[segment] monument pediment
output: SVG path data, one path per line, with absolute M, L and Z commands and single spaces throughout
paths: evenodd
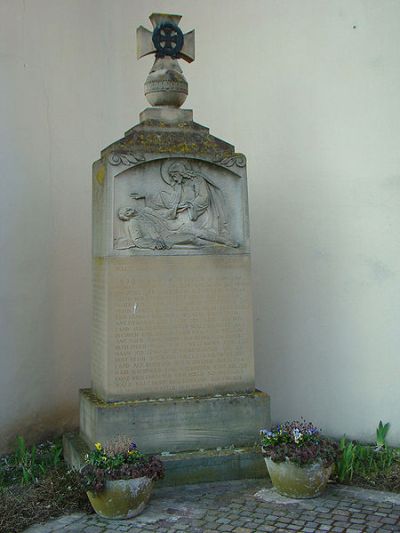
M 112 152 L 164 153 L 173 154 L 188 154 L 195 153 L 199 155 L 208 156 L 211 160 L 216 157 L 222 154 L 226 157 L 234 155 L 235 150 L 233 145 L 214 136 L 209 133 L 209 129 L 195 122 L 180 120 L 172 122 L 154 119 L 150 119 L 145 116 L 144 121 L 127 131 L 124 137 L 112 144 L 102 151 L 102 156 L 106 156 Z M 159 111 L 150 108 L 148 111 Z M 180 111 L 190 111 L 188 110 L 177 110 Z M 163 135 L 159 134 L 163 131 Z

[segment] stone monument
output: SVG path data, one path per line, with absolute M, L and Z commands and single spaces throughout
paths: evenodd
M 210 135 L 209 129 L 194 122 L 192 110 L 180 108 L 188 93 L 188 84 L 178 63 L 179 59 L 194 61 L 194 31 L 183 34 L 179 26 L 180 15 L 152 14 L 153 32 L 139 26 L 137 33 L 138 58 L 155 53 L 155 61 L 145 83 L 145 94 L 151 106 L 140 113 L 140 123 L 104 150 L 93 168 L 93 315 L 92 388 L 80 392 L 80 431 L 78 435 L 65 435 L 65 457 L 76 467 L 86 447 L 120 434 L 132 436 L 143 452 L 163 454 L 166 465 L 166 483 L 264 476 L 265 470 L 261 456 L 254 446 L 258 439 L 258 430 L 269 425 L 269 399 L 266 394 L 255 390 L 248 206 L 245 156 L 236 152 L 231 144 Z

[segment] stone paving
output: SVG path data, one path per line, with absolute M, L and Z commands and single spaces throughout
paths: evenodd
M 247 480 L 205 484 L 159 489 L 154 492 L 152 499 L 145 511 L 138 517 L 128 520 L 107 521 L 94 515 L 77 514 L 63 517 L 43 525 L 34 526 L 25 531 L 32 533 L 48 533 L 52 532 L 77 533 L 100 533 L 115 532 L 130 533 L 171 532 L 206 533 L 230 532 L 234 533 L 283 532 L 301 532 L 305 533 L 324 532 L 346 533 L 400 532 L 400 495 L 341 486 L 331 485 L 323 497 L 306 500 L 294 500 L 279 496 L 266 480 Z

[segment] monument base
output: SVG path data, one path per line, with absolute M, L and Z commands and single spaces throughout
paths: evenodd
M 204 482 L 223 481 L 238 479 L 265 478 L 268 474 L 259 446 L 243 448 L 203 450 L 188 452 L 183 452 L 160 456 L 165 466 L 165 478 L 157 482 L 157 486 L 171 486 Z M 64 458 L 71 467 L 78 469 L 83 465 L 85 455 L 89 450 L 87 443 L 76 433 L 64 434 L 63 442 L 64 448 Z
M 64 434 L 64 457 L 68 464 L 78 469 L 83 465 L 84 457 L 97 441 L 103 443 L 119 435 L 126 435 L 133 438 L 142 452 L 161 456 L 166 468 L 166 477 L 161 483 L 168 486 L 191 483 L 265 477 L 267 473 L 258 442 L 259 438 L 259 429 L 270 427 L 270 413 L 269 396 L 265 393 L 257 391 L 250 393 L 237 393 L 200 397 L 171 398 L 154 400 L 133 400 L 122 402 L 106 402 L 100 399 L 89 389 L 82 389 L 80 393 L 80 407 L 81 417 L 80 434 Z
M 176 398 L 168 398 L 106 402 L 95 395 L 91 389 L 83 389 L 80 393 L 80 435 L 89 446 L 93 447 L 96 442 L 104 443 L 119 435 L 125 435 L 131 437 L 142 452 L 149 454 L 173 453 L 233 447 L 238 448 L 255 446 L 259 439 L 259 430 L 270 426 L 270 413 L 269 396 L 265 393 L 257 391 L 250 393 L 233 393 L 204 396 L 191 396 Z

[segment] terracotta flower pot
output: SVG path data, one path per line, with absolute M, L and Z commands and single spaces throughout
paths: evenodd
M 105 487 L 102 491 L 96 492 L 88 491 L 87 494 L 93 508 L 99 516 L 110 519 L 120 519 L 131 518 L 141 513 L 144 509 L 151 495 L 153 487 L 153 481 L 147 477 L 122 480 L 110 480 L 106 481 Z
M 273 462 L 271 458 L 265 457 L 265 460 L 271 480 L 273 485 L 280 494 L 293 498 L 311 498 L 319 496 L 325 489 L 332 471 L 333 466 L 325 467 L 319 463 L 314 463 L 310 465 L 303 466 L 299 466 L 287 460 L 285 462 L 277 463 Z

